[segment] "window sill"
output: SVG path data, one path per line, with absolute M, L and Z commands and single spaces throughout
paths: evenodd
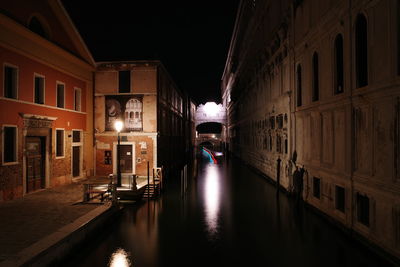
M 4 162 L 3 161 L 2 166 L 8 166 L 17 165 L 20 163 L 18 162 Z

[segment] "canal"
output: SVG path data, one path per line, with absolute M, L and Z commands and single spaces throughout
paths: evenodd
M 194 170 L 198 176 L 188 178 L 187 192 L 183 194 L 179 179 L 169 181 L 162 197 L 156 200 L 125 207 L 120 217 L 94 239 L 89 241 L 82 249 L 66 262 L 64 266 L 285 266 L 391 266 L 386 262 L 318 215 L 308 207 L 298 206 L 293 200 L 281 192 L 277 198 L 276 188 L 250 169 L 235 159 L 215 164 L 204 158 L 196 163 Z

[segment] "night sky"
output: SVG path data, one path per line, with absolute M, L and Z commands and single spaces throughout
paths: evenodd
M 180 89 L 186 90 L 197 104 L 204 103 L 210 101 L 220 102 L 220 82 L 223 71 L 236 16 L 239 0 L 211 1 L 140 1 L 136 0 L 128 1 L 101 1 L 63 0 L 62 2 L 96 61 L 141 60 L 161 60 Z

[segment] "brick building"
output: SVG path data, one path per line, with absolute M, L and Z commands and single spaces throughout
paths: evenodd
M 276 158 L 281 157 L 281 184 L 289 191 L 293 190 L 291 178 L 295 165 L 305 167 L 303 199 L 339 223 L 393 255 L 400 257 L 400 119 L 400 2 L 392 0 L 316 1 L 241 1 L 222 82 L 222 96 L 228 115 L 228 141 L 230 151 L 240 157 L 272 179 L 276 180 Z M 294 151 L 297 155 L 296 165 L 292 162 Z
M 25 194 L 41 189 L 69 183 L 75 178 L 93 174 L 92 99 L 92 75 L 94 68 L 94 61 L 63 7 L 59 1 L 1 1 L 0 18 L 0 76 L 2 80 L 0 94 L 1 159 L 0 174 L 0 201 L 21 197 Z
M 168 171 L 182 167 L 187 161 L 190 151 L 190 103 L 188 96 L 178 89 L 160 61 L 132 61 L 120 62 L 98 62 L 95 76 L 95 122 L 96 154 L 96 175 L 106 175 L 117 172 L 117 165 L 116 155 L 117 147 L 117 133 L 114 128 L 114 122 L 118 119 L 123 121 L 124 127 L 121 133 L 121 171 L 123 175 L 135 174 L 139 176 L 147 176 L 147 165 L 149 161 L 150 176 L 153 168 L 164 166 Z

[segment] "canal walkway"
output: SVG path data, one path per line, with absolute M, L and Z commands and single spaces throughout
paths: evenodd
M 0 203 L 0 266 L 18 266 L 27 262 L 31 259 L 42 253 L 47 249 L 68 236 L 111 208 L 110 203 L 86 204 L 82 203 L 83 195 L 83 183 L 88 182 L 87 178 L 71 184 L 43 190 L 30 194 L 24 196 L 23 198 Z M 92 178 L 89 182 L 99 181 L 101 178 Z

